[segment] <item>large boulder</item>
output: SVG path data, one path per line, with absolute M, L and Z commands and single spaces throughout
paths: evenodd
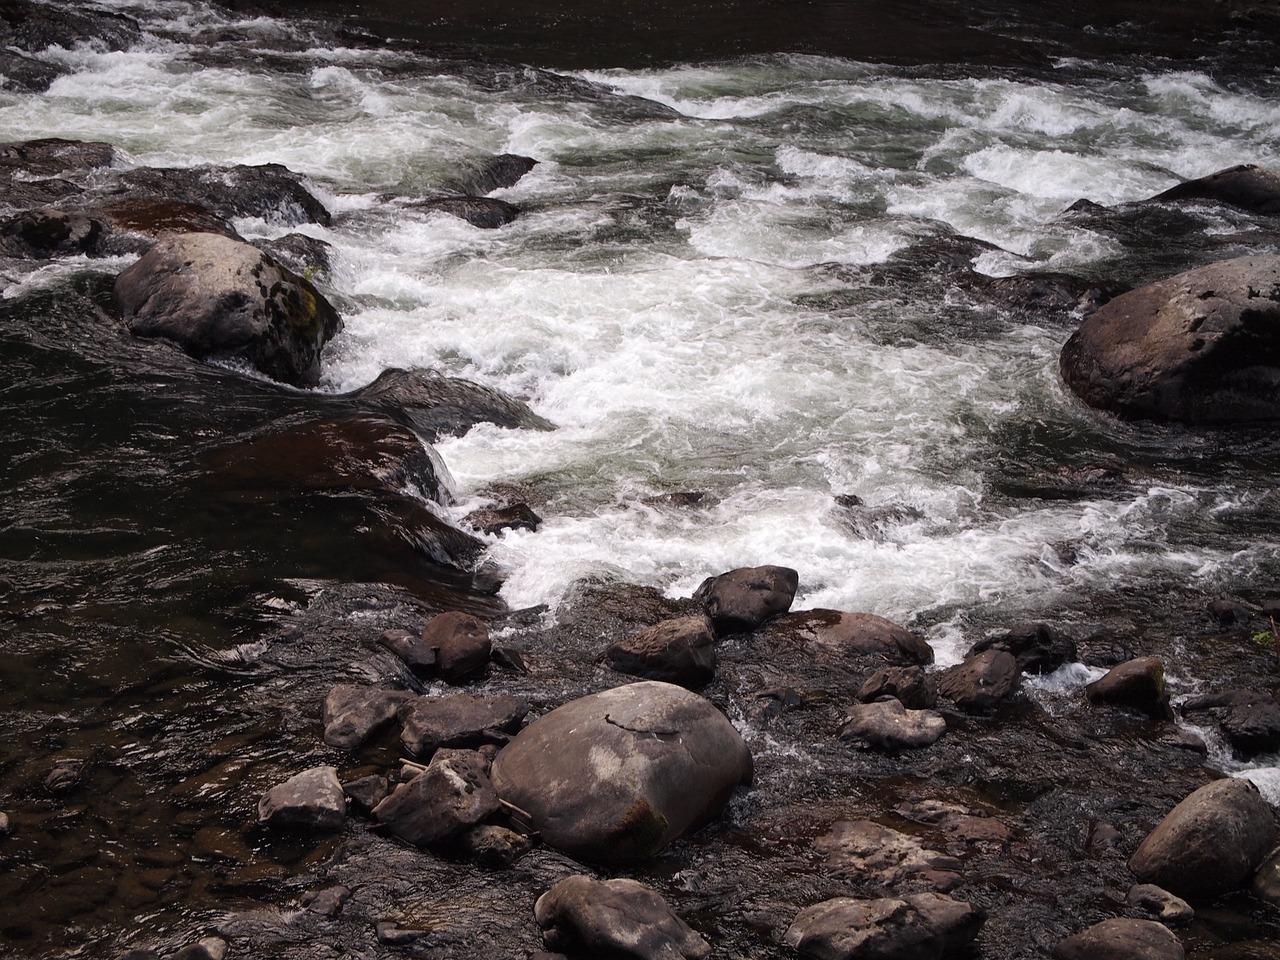
M 823 960 L 940 960 L 961 954 L 978 934 L 985 920 L 985 912 L 966 902 L 935 893 L 919 893 L 900 898 L 861 900 L 845 897 L 835 898 L 802 910 L 786 932 L 784 941 L 803 955 Z
M 711 954 L 710 945 L 684 922 L 656 892 L 636 881 L 628 879 L 596 880 L 584 875 L 575 875 L 562 880 L 537 899 L 535 906 L 535 918 L 550 949 L 637 960 L 701 960 Z
M 693 599 L 701 604 L 719 635 L 754 630 L 769 619 L 789 610 L 798 587 L 798 571 L 778 566 L 761 566 L 750 568 L 739 568 L 715 577 L 706 578 L 694 594 Z
M 1253 164 L 1234 166 L 1197 179 L 1186 181 L 1151 198 L 1151 201 L 1162 202 L 1184 200 L 1207 200 L 1223 203 L 1253 212 L 1268 215 L 1280 215 L 1280 172 Z
M 490 776 L 501 798 L 525 812 L 546 843 L 582 860 L 625 862 L 652 856 L 675 839 L 717 817 L 739 784 L 751 778 L 752 760 L 748 748 L 732 725 L 709 701 L 678 686 L 650 680 L 600 692 L 565 704 L 533 722 L 498 754 Z
M 1155 884 L 1185 899 L 1206 899 L 1242 888 L 1276 843 L 1277 829 L 1274 814 L 1253 783 L 1243 779 L 1223 778 L 1200 788 L 1176 806 L 1148 835 L 1128 861 L 1129 869 L 1141 882 Z
M 1208 423 L 1280 419 L 1280 254 L 1243 257 L 1201 267 L 1137 289 L 1115 298 L 1085 319 L 1060 352 L 1060 370 L 1067 384 L 1088 404 L 1129 418 Z
M 1058 943 L 1052 953 L 1054 960 L 1183 960 L 1185 951 L 1177 937 L 1162 924 L 1155 921 L 1123 918 L 1116 918 L 1103 921 Z
M 313 386 L 319 381 L 321 348 L 342 327 L 339 316 L 310 282 L 290 272 L 252 245 L 211 232 L 168 236 L 117 277 L 114 289 L 115 304 L 130 330 L 137 336 L 167 338 L 196 358 L 242 359 L 271 378 L 297 386 Z
M 301 177 L 280 164 L 205 166 L 182 168 L 138 168 L 122 172 L 112 186 L 113 191 L 131 198 L 175 200 L 198 204 L 225 218 L 258 218 L 279 226 L 290 226 L 312 222 L 327 226 L 332 219 L 323 204 L 303 185 Z

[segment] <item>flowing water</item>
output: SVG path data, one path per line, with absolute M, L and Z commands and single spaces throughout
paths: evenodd
M 600 44 L 567 66 L 519 66 L 451 42 L 346 43 L 301 22 L 172 0 L 103 4 L 141 19 L 146 39 L 126 52 L 52 48 L 38 56 L 67 68 L 45 95 L 0 90 L 3 140 L 57 137 L 111 142 L 125 166 L 279 162 L 302 174 L 335 216 L 330 227 L 241 220 L 236 229 L 255 240 L 298 230 L 332 245 L 332 271 L 323 288 L 345 318 L 317 392 L 299 393 L 104 334 L 93 309 L 127 259 L 6 264 L 0 359 L 0 511 L 0 803 L 17 827 L 0 845 L 0 934 L 20 956 L 69 956 L 121 926 L 162 933 L 226 900 L 209 878 L 181 862 L 251 861 L 233 825 L 187 809 L 196 797 L 244 811 L 289 759 L 278 733 L 315 736 L 314 717 L 264 705 L 290 672 L 263 655 L 263 637 L 328 584 L 398 583 L 433 606 L 497 607 L 414 570 L 405 550 L 337 534 L 326 516 L 255 509 L 199 487 L 203 455 L 268 422 L 284 422 L 395 367 L 427 367 L 511 392 L 558 426 L 551 433 L 482 427 L 435 445 L 450 478 L 452 520 L 517 488 L 545 518 L 541 530 L 491 537 L 488 554 L 507 608 L 558 607 L 583 578 L 636 583 L 686 598 L 706 576 L 739 566 L 782 563 L 801 573 L 796 607 L 872 611 L 921 631 L 948 665 L 986 632 L 1045 617 L 1082 634 L 1108 630 L 1167 658 L 1176 695 L 1212 681 L 1181 646 L 1214 596 L 1270 600 L 1280 571 L 1278 445 L 1270 430 L 1219 432 L 1120 422 L 1081 406 L 1059 380 L 1056 355 L 1080 316 L 1060 306 L 1025 307 L 993 294 L 1000 278 L 1064 272 L 1101 287 L 1131 285 L 1215 258 L 1278 248 L 1264 220 L 1207 205 L 1188 209 L 1193 229 L 1159 235 L 1107 230 L 1063 211 L 1080 197 L 1115 207 L 1238 162 L 1280 166 L 1280 74 L 1239 60 L 1074 57 L 1054 46 L 1036 66 L 874 63 L 819 53 L 767 53 L 640 65 Z M 467 165 L 504 151 L 540 161 L 517 185 L 494 194 L 522 208 L 515 223 L 491 232 L 405 204 L 441 190 Z M 50 801 L 38 785 L 59 757 L 90 758 L 94 792 L 69 808 Z M 125 864 L 137 889 L 91 897 L 75 884 L 111 870 Z M 1065 477 L 1099 464 L 1124 469 L 1123 483 L 1077 490 Z M 1274 757 L 1244 769 L 1279 800 Z M 704 495 L 692 509 L 660 498 L 689 490 Z

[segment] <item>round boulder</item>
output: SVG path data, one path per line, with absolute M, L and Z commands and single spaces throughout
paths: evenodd
M 135 336 L 168 338 L 196 358 L 240 358 L 275 380 L 298 386 L 314 386 L 319 380 L 322 347 L 341 327 L 340 317 L 310 282 L 290 272 L 253 245 L 211 232 L 168 236 L 117 277 L 114 289 L 116 307 Z
M 1202 787 L 1178 804 L 1148 835 L 1128 861 L 1129 869 L 1141 882 L 1155 884 L 1185 899 L 1208 899 L 1243 887 L 1276 843 L 1277 829 L 1273 812 L 1254 784 L 1244 779 L 1224 778 Z
M 789 610 L 798 588 L 798 572 L 793 569 L 779 566 L 761 566 L 749 568 L 739 568 L 705 580 L 693 595 L 693 599 L 701 604 L 711 620 L 718 635 L 754 630 L 766 621 Z
M 1087 404 L 1128 418 L 1201 423 L 1225 423 L 1280 419 L 1280 255 L 1270 254 L 1238 258 L 1197 268 L 1120 295 L 1086 318 L 1061 351 L 1060 369 L 1065 381 Z
M 717 817 L 738 785 L 750 779 L 753 763 L 748 748 L 732 725 L 709 701 L 676 685 L 648 680 L 601 692 L 567 703 L 533 722 L 498 754 L 490 775 L 500 798 L 526 813 L 546 843 L 580 859 L 613 862 L 635 861 L 655 854 L 673 840 Z
M 707 616 L 696 614 L 692 616 L 673 619 L 642 629 L 611 645 L 604 653 L 610 664 L 618 672 L 693 688 L 709 682 L 714 675 L 717 662 L 714 633 Z
M 1183 960 L 1185 951 L 1177 937 L 1162 924 L 1154 921 L 1122 918 L 1116 918 L 1103 921 L 1060 942 L 1054 949 L 1052 955 L 1057 960 Z

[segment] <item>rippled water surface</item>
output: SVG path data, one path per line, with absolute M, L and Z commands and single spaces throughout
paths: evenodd
M 145 42 L 125 52 L 52 48 L 38 56 L 69 68 L 44 95 L 0 89 L 0 129 L 8 141 L 53 136 L 113 143 L 123 166 L 279 162 L 304 175 L 334 215 L 333 225 L 295 228 L 333 245 L 326 290 L 346 324 L 328 348 L 320 391 L 300 394 L 103 333 L 110 279 L 128 260 L 6 263 L 0 332 L 0 665 L 0 804 L 17 822 L 0 888 L 1 935 L 22 956 L 66 956 L 125 924 L 161 934 L 253 890 L 256 836 L 241 836 L 257 796 L 291 763 L 281 734 L 316 737 L 315 719 L 273 698 L 375 667 L 267 655 L 265 636 L 333 584 L 396 583 L 428 608 L 558 607 L 583 578 L 630 581 L 686 598 L 706 576 L 737 566 L 780 563 L 801 572 L 796 606 L 876 612 L 925 633 L 946 665 L 986 632 L 1041 616 L 1167 650 L 1176 694 L 1212 679 L 1177 654 L 1206 600 L 1225 594 L 1267 601 L 1280 571 L 1277 444 L 1270 430 L 1221 433 L 1118 422 L 1082 406 L 1060 383 L 1056 355 L 1080 317 L 1066 305 L 1025 304 L 999 294 L 1003 278 L 1061 272 L 1115 290 L 1216 258 L 1276 248 L 1274 225 L 1218 206 L 1190 207 L 1166 232 L 1115 229 L 1063 211 L 1079 198 L 1124 209 L 1177 183 L 1239 162 L 1280 166 L 1280 76 L 1264 67 L 1236 75 L 1198 57 L 1078 58 L 1055 40 L 1035 65 L 873 63 L 816 53 L 778 52 L 618 67 L 598 48 L 589 64 L 527 66 L 476 48 L 346 42 L 305 23 L 164 0 L 102 4 L 143 20 Z M 203 485 L 210 454 L 257 430 L 308 416 L 391 367 L 428 367 L 516 394 L 559 427 L 550 433 L 482 427 L 435 445 L 452 483 L 451 520 L 515 487 L 545 517 L 542 529 L 490 538 L 488 561 L 504 578 L 498 597 L 478 599 L 416 561 L 411 546 L 340 532 L 322 508 L 262 506 Z M 499 197 L 522 208 L 515 223 L 493 232 L 409 207 L 490 154 L 533 156 L 539 165 Z M 90 761 L 93 791 L 66 808 L 41 791 L 46 772 L 68 755 Z M 1096 465 L 1124 470 L 1123 483 L 1079 490 L 1070 478 Z M 244 236 L 271 239 L 295 227 L 242 220 Z M 654 498 L 689 490 L 705 495 L 694 509 Z M 308 854 L 271 848 L 281 872 Z M 1273 767 L 1250 772 L 1277 797 Z

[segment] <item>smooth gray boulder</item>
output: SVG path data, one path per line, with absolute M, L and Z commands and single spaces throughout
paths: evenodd
M 823 960 L 941 960 L 960 954 L 977 935 L 985 921 L 985 912 L 966 902 L 935 893 L 919 893 L 900 898 L 861 900 L 845 897 L 835 898 L 802 910 L 786 932 L 784 941 L 803 955 Z
M 649 960 L 701 960 L 711 954 L 711 947 L 676 914 L 659 894 L 639 882 L 630 879 L 596 880 L 584 875 L 573 875 L 557 883 L 535 902 L 535 918 L 549 949 L 580 954 Z
M 1123 918 L 1113 918 L 1101 922 L 1058 943 L 1052 953 L 1054 960 L 1183 960 L 1185 952 L 1178 938 L 1162 924 L 1154 921 Z
M 698 614 L 665 621 L 642 629 L 607 647 L 605 655 L 614 670 L 630 675 L 672 683 L 691 688 L 703 685 L 713 678 L 717 662 L 714 632 L 706 615 Z
M 429 847 L 458 837 L 497 811 L 501 805 L 486 773 L 487 764 L 479 754 L 468 750 L 440 750 L 423 772 L 408 782 L 400 785 L 372 811 L 373 817 L 395 835 L 417 846 Z
M 693 599 L 701 604 L 718 635 L 754 630 L 766 621 L 789 610 L 798 587 L 798 571 L 778 566 L 761 566 L 749 568 L 739 568 L 715 577 L 707 578 L 694 593 Z
M 1253 783 L 1239 778 L 1224 778 L 1201 787 L 1176 806 L 1148 835 L 1127 862 L 1130 870 L 1139 881 L 1154 884 L 1191 901 L 1212 898 L 1246 886 L 1256 869 L 1276 845 L 1277 831 L 1274 812 Z
M 296 826 L 330 830 L 341 829 L 346 815 L 346 799 L 335 768 L 331 766 L 322 766 L 299 773 L 266 792 L 257 805 L 258 822 L 271 826 Z
M 579 859 L 609 862 L 635 861 L 653 855 L 675 839 L 717 817 L 739 784 L 749 780 L 752 772 L 751 754 L 737 731 L 709 701 L 679 686 L 648 680 L 601 692 L 565 704 L 528 725 L 495 759 L 490 776 L 500 798 L 525 812 L 546 843 Z
M 839 733 L 839 738 L 865 748 L 892 751 L 927 747 L 941 738 L 947 731 L 946 721 L 941 714 L 930 710 L 907 710 L 899 700 L 888 698 L 871 703 L 860 703 L 851 707 Z
M 133 335 L 171 340 L 194 358 L 242 359 L 272 379 L 297 386 L 313 386 L 319 381 L 321 350 L 342 326 L 338 314 L 308 280 L 298 277 L 251 244 L 214 233 L 168 235 L 117 277 L 113 291 L 118 311 Z
M 1280 418 L 1280 254 L 1241 257 L 1200 267 L 1120 295 L 1086 318 L 1060 351 L 1060 371 L 1067 384 L 1087 404 L 1128 418 L 1199 423 L 1236 423 Z

